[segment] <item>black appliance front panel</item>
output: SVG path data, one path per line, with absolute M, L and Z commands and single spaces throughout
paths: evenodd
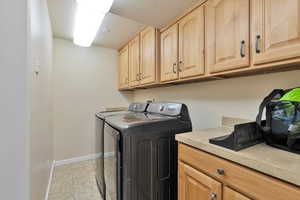
M 124 154 L 123 161 L 123 178 L 122 182 L 123 186 L 122 200 L 173 200 L 177 199 L 177 150 L 176 152 L 177 146 L 175 139 L 174 133 L 169 132 L 163 133 L 159 132 L 155 135 L 151 134 L 142 136 L 128 136 L 123 139 L 123 150 Z
M 121 168 L 122 170 L 121 163 L 120 140 L 120 136 L 119 132 L 107 124 L 105 124 L 104 129 L 104 137 L 105 145 L 104 143 L 105 151 L 105 152 L 109 152 L 110 155 L 106 156 L 105 155 L 104 164 L 104 173 L 106 189 L 106 199 L 115 200 L 121 200 L 121 187 Z
M 106 192 L 104 176 L 104 133 L 104 120 L 100 118 L 100 117 L 96 115 L 95 122 L 96 127 L 95 128 L 95 141 L 96 153 L 100 154 L 100 155 L 96 160 L 96 174 L 95 176 L 99 190 L 100 193 L 103 198 L 103 200 L 105 200 L 104 196 Z

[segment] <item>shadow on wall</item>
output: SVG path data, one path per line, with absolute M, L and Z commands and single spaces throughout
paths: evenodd
M 205 82 L 193 83 L 143 90 L 138 90 L 134 92 L 134 101 L 143 101 L 154 98 L 158 101 L 172 101 L 184 103 L 188 105 L 193 124 L 194 130 L 199 129 L 216 127 L 221 125 L 221 120 L 222 116 L 227 116 L 240 118 L 254 120 L 258 111 L 258 107 L 264 97 L 275 88 L 290 88 L 300 86 L 300 70 L 295 71 L 285 72 L 252 76 Z
M 94 114 L 107 108 L 116 107 L 127 107 L 132 100 L 132 96 L 131 92 L 121 93 L 118 90 L 118 54 L 117 50 L 94 46 L 89 48 L 84 48 L 76 46 L 70 41 L 59 39 L 54 39 L 53 84 L 54 136 L 54 154 L 55 160 L 62 160 L 70 158 L 89 155 L 95 153 L 94 145 L 95 139 L 94 131 L 95 123 Z

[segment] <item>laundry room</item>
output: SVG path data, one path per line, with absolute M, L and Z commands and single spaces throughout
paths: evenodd
M 1 145 L 0 199 L 19 200 L 268 200 L 300 200 L 300 0 L 85 0 L 0 0 L 0 40 L 4 47 L 0 51 L 1 97 L 0 106 L 2 113 L 0 128 L 3 137 Z

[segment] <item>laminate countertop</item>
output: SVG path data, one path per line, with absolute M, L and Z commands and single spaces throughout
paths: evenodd
M 176 135 L 176 140 L 181 143 L 183 143 L 203 151 L 213 154 L 217 156 L 247 167 L 271 176 L 293 184 L 299 186 L 300 186 L 300 155 L 280 150 L 269 146 L 263 143 L 248 148 L 237 152 L 215 145 L 209 143 L 209 139 L 217 137 L 222 136 L 228 135 L 232 133 L 233 129 L 232 127 L 223 127 L 219 128 L 208 129 L 186 133 Z

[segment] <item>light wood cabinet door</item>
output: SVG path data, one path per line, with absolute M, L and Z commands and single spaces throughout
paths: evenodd
M 124 89 L 129 87 L 129 55 L 128 46 L 125 46 L 119 53 L 119 89 Z
M 300 0 L 253 0 L 253 25 L 254 33 L 253 37 L 254 55 L 254 64 L 263 64 L 295 58 L 300 58 Z
M 141 56 L 140 69 L 141 77 L 140 83 L 143 84 L 148 84 L 152 83 L 156 81 L 156 32 L 155 28 L 151 27 L 148 27 L 140 33 L 140 52 Z
M 250 66 L 250 49 L 249 45 L 250 41 L 250 0 L 210 0 L 206 6 L 206 59 L 207 67 L 211 73 L 242 68 Z
M 161 34 L 161 72 L 161 82 L 164 82 L 178 79 L 178 50 L 178 24 L 175 24 Z
M 179 23 L 179 78 L 186 78 L 201 75 L 203 75 L 205 71 L 204 62 L 204 42 L 205 44 L 204 37 L 204 6 L 201 6 L 192 12 L 182 19 Z
M 181 162 L 179 162 L 179 191 L 178 189 L 179 195 L 179 200 L 221 200 L 222 198 L 222 184 L 215 180 L 202 173 L 191 167 Z
M 140 39 L 138 35 L 136 38 L 132 40 L 129 44 L 129 86 L 132 87 L 139 85 L 140 83 L 139 78 L 140 80 Z
M 233 190 L 228 187 L 225 186 L 223 190 L 223 200 L 252 200 L 243 195 Z

